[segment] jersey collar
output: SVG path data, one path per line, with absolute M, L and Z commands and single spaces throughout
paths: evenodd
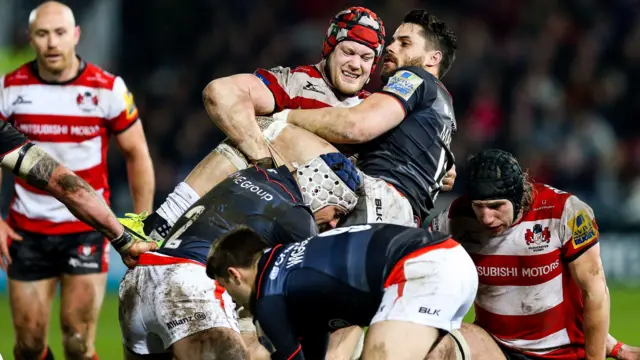
M 71 83 L 77 80 L 83 74 L 86 69 L 87 65 L 86 63 L 80 56 L 76 55 L 80 62 L 77 74 L 71 79 L 67 81 L 62 82 L 48 81 L 44 79 L 39 75 L 37 62 L 36 60 L 32 61 L 31 66 L 31 70 L 36 78 L 41 82 L 48 85 L 66 85 Z

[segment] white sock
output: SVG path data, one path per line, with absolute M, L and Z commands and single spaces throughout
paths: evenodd
M 173 226 L 181 215 L 192 205 L 200 199 L 200 197 L 186 182 L 181 182 L 176 186 L 174 190 L 156 212 L 168 222 L 170 226 Z

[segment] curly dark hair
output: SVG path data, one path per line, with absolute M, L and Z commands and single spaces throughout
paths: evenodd
M 443 78 L 450 69 L 456 57 L 457 39 L 454 32 L 441 20 L 430 14 L 426 10 L 418 9 L 414 9 L 407 13 L 404 18 L 403 23 L 407 23 L 420 25 L 422 30 L 421 34 L 427 41 L 427 46 L 432 46 L 441 51 L 443 55 L 439 67 L 439 77 Z

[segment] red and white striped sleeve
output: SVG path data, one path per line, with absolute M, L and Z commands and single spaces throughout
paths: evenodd
M 291 107 L 291 99 L 290 94 L 293 93 L 291 86 L 295 86 L 293 81 L 291 81 L 293 75 L 290 68 L 280 67 L 280 66 L 268 70 L 263 68 L 257 69 L 254 73 L 269 89 L 273 94 L 275 101 L 275 107 L 274 112 L 278 112 Z

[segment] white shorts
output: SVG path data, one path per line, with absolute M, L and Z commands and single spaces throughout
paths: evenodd
M 143 355 L 165 352 L 175 342 L 197 332 L 218 327 L 229 328 L 239 332 L 235 312 L 235 305 L 229 295 L 211 279 L 207 277 L 204 266 L 194 263 L 177 263 L 179 264 L 139 266 L 126 272 L 119 289 L 119 317 L 124 345 L 135 353 Z
M 451 239 L 428 248 L 418 250 L 402 259 L 395 267 L 385 283 L 385 290 L 381 304 L 378 311 L 372 319 L 371 324 L 382 321 L 389 320 L 406 321 L 444 330 L 450 332 L 461 327 L 462 320 L 473 304 L 478 287 L 478 276 L 473 261 L 463 247 Z
M 418 227 L 419 223 L 414 215 L 411 205 L 405 196 L 400 193 L 397 189 L 385 181 L 362 173 L 364 191 L 366 196 L 359 196 L 358 202 L 356 206 L 340 226 L 348 226 L 360 224 L 373 223 L 386 223 L 412 227 Z

